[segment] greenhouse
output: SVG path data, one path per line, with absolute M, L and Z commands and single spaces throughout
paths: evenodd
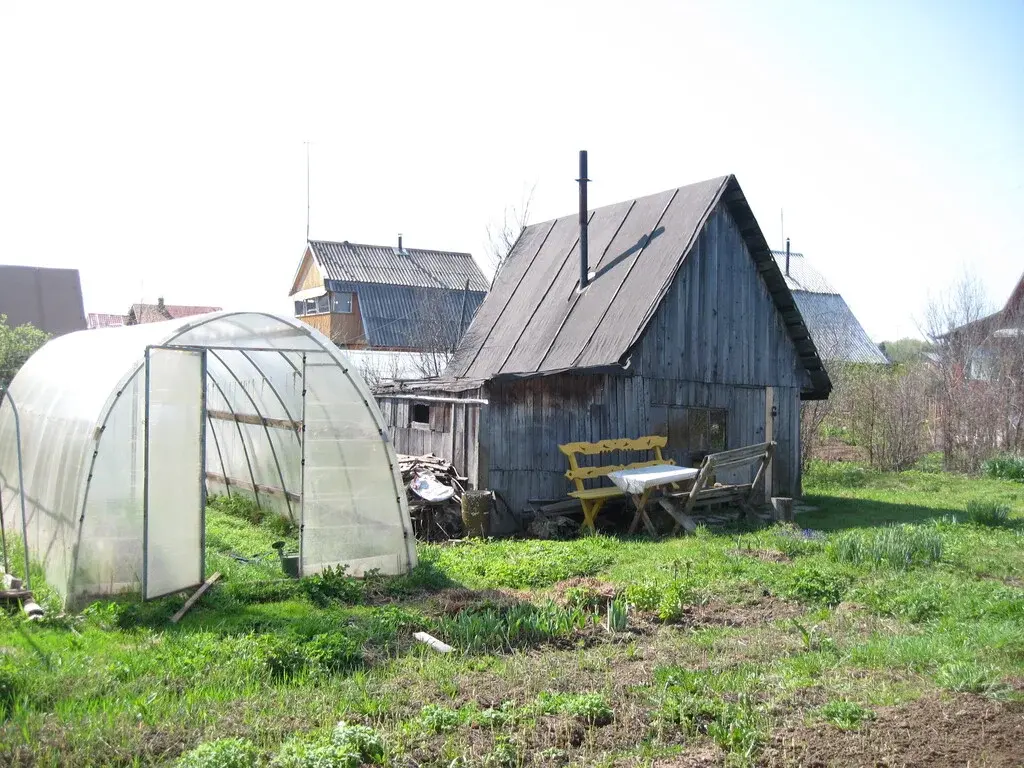
M 148 599 L 198 585 L 206 578 L 204 556 L 206 494 L 244 494 L 298 524 L 300 574 L 309 575 L 330 566 L 346 565 L 355 576 L 376 568 L 386 574 L 406 573 L 416 562 L 414 539 L 395 454 L 373 396 L 339 350 L 318 332 L 293 319 L 258 313 L 221 312 L 182 320 L 76 332 L 50 341 L 26 362 L 0 404 L 0 505 L 8 544 L 21 539 L 32 561 L 44 568 L 48 584 L 70 600 L 138 590 Z

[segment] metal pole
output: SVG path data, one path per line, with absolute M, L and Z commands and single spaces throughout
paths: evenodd
M 302 402 L 300 431 L 301 429 L 300 452 L 300 511 L 299 534 L 299 561 L 298 565 L 299 577 L 303 575 L 303 547 L 305 522 L 304 515 L 306 490 L 305 481 L 305 459 L 306 453 L 305 448 L 307 431 L 306 426 L 306 354 L 302 353 L 302 371 L 301 392 Z
M 588 212 L 587 189 L 587 151 L 582 149 L 579 153 L 579 190 L 580 264 L 580 281 L 579 286 L 581 290 L 587 287 L 589 281 L 588 272 Z

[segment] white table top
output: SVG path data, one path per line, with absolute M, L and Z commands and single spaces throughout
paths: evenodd
M 681 467 L 669 464 L 663 464 L 640 468 L 619 470 L 609 473 L 608 477 L 617 487 L 629 494 L 639 494 L 650 488 L 696 478 L 699 472 L 698 468 Z

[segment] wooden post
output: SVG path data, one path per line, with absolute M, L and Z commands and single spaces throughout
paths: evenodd
M 772 519 L 777 522 L 794 522 L 793 503 L 793 499 L 786 497 L 772 497 L 771 501 L 772 507 Z
M 485 490 L 465 491 L 462 496 L 462 515 L 467 537 L 486 538 L 489 533 L 491 492 Z

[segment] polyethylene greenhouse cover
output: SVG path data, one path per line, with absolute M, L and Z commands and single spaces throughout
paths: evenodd
M 65 596 L 87 596 L 139 589 L 143 581 L 172 587 L 202 574 L 202 535 L 195 535 L 203 481 L 211 493 L 242 493 L 301 524 L 301 566 L 304 576 L 332 565 L 347 565 L 355 575 L 374 568 L 386 573 L 403 573 L 416 564 L 414 540 L 395 455 L 375 399 L 341 352 L 322 335 L 294 319 L 264 314 L 223 312 L 167 322 L 78 332 L 55 338 L 32 356 L 9 387 L 20 414 L 27 533 L 32 559 L 44 565 L 48 583 Z M 21 536 L 22 525 L 13 409 L 7 400 L 0 404 L 0 499 L 9 536 Z M 149 409 L 149 539 L 145 522 L 147 405 Z M 146 369 L 147 349 L 150 363 L 148 388 Z

